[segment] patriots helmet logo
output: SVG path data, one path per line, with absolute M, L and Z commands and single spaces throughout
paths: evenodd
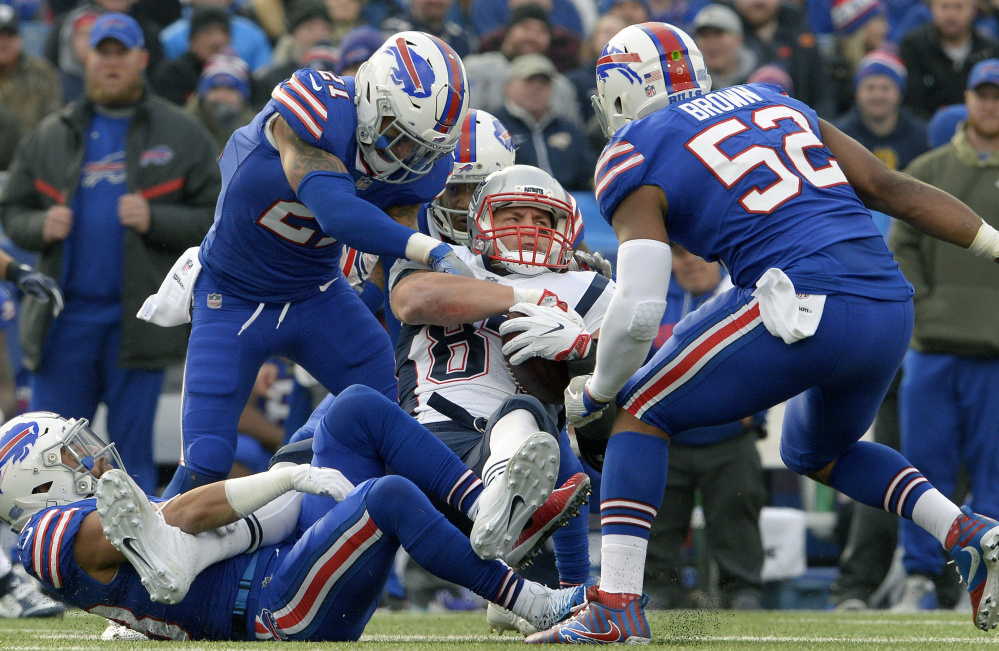
M 494 134 L 507 150 L 513 151 L 513 143 L 512 138 L 509 132 L 503 124 L 499 120 L 494 118 L 493 122 Z
M 610 72 L 616 70 L 621 72 L 630 83 L 642 83 L 642 79 L 635 71 L 631 69 L 630 64 L 643 62 L 639 53 L 627 53 L 621 47 L 611 44 L 607 44 L 597 62 L 596 73 L 599 80 L 607 81 Z
M 396 67 L 392 68 L 390 72 L 391 81 L 402 88 L 403 92 L 412 97 L 419 99 L 427 98 L 431 93 L 432 86 L 436 78 L 435 72 L 429 62 L 408 46 L 404 38 L 398 38 L 396 43 L 388 48 L 396 58 Z
M 20 427 L 11 428 L 0 440 L 0 476 L 12 464 L 19 463 L 25 459 L 38 438 L 39 429 L 37 423 L 29 422 Z

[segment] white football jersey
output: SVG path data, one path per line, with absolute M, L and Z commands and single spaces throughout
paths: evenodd
M 449 419 L 428 405 L 431 394 L 436 393 L 464 409 L 475 418 L 490 416 L 505 398 L 518 392 L 502 354 L 502 339 L 498 330 L 505 316 L 499 316 L 479 322 L 451 327 L 404 324 L 396 347 L 396 366 L 401 406 L 424 424 L 442 421 Z M 492 272 L 488 258 L 476 255 L 467 247 L 453 245 L 455 252 L 469 267 L 477 278 L 515 287 L 550 290 L 580 314 L 588 331 L 592 333 L 599 330 L 614 290 L 614 282 L 594 272 L 543 273 L 535 276 L 503 275 Z M 427 266 L 401 259 L 392 267 L 389 284 L 391 289 L 404 274 L 412 270 L 428 270 Z

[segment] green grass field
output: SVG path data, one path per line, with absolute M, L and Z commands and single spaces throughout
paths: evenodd
M 851 649 L 905 649 L 958 651 L 963 649 L 999 645 L 999 633 L 987 634 L 973 629 L 969 615 L 943 612 L 931 612 L 915 615 L 898 615 L 880 612 L 839 614 L 816 612 L 767 611 L 754 613 L 739 613 L 707 611 L 650 612 L 654 646 L 679 649 Z M 193 643 L 135 642 L 102 642 L 99 638 L 106 624 L 105 620 L 75 610 L 61 620 L 0 620 L 0 649 L 15 651 L 78 651 L 127 649 L 139 647 L 218 650 L 288 648 L 299 650 L 318 649 L 360 648 L 381 651 L 402 649 L 464 651 L 486 651 L 517 648 L 523 639 L 508 633 L 502 638 L 488 636 L 484 612 L 472 614 L 402 613 L 376 614 L 360 643 L 346 644 L 297 643 L 293 645 L 274 643 L 197 642 Z

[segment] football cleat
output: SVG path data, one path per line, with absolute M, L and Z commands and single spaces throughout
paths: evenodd
M 199 550 L 195 538 L 168 524 L 131 477 L 121 470 L 108 470 L 99 480 L 96 495 L 98 516 L 108 541 L 124 555 L 139 575 L 142 583 L 153 601 L 166 604 L 178 604 L 186 595 L 195 577 Z
M 537 629 L 529 622 L 525 619 L 506 609 L 496 604 L 491 603 L 488 605 L 486 615 L 490 633 L 495 633 L 501 635 L 508 630 L 515 631 L 526 637 L 526 636 L 537 632 Z
M 487 468 L 483 475 L 492 477 L 478 499 L 478 511 L 470 536 L 472 548 L 481 559 L 502 559 L 509 553 L 533 514 L 552 494 L 559 467 L 559 452 L 557 439 L 545 432 L 537 432 L 526 439 L 508 459 L 495 464 L 493 468 Z M 495 468 L 501 464 L 502 468 L 498 473 Z
M 101 636 L 101 641 L 145 641 L 149 639 L 144 633 L 131 629 L 124 625 L 110 620 L 108 620 L 108 625 Z
M 648 600 L 647 595 L 610 594 L 601 591 L 595 586 L 587 590 L 585 607 L 579 610 L 573 617 L 550 628 L 527 637 L 526 644 L 648 644 L 651 638 L 650 629 L 644 613 L 644 607 Z
M 562 486 L 554 491 L 544 504 L 533 513 L 511 549 L 504 557 L 504 561 L 510 566 L 516 568 L 524 568 L 530 565 L 535 557 L 540 553 L 545 542 L 557 530 L 568 523 L 570 519 L 578 514 L 582 505 L 586 504 L 591 490 L 590 478 L 584 473 L 580 472 L 570 477 Z
M 973 513 L 966 505 L 950 528 L 945 545 L 967 586 L 972 606 L 972 613 L 975 626 L 982 630 L 995 629 L 999 620 L 999 571 L 996 566 L 999 559 L 999 522 L 987 517 Z
M 552 589 L 542 585 L 534 583 L 525 585 L 525 589 L 531 590 L 536 597 L 534 604 L 524 619 L 537 630 L 542 631 L 556 625 L 584 607 L 587 602 L 587 588 L 583 585 L 557 589 Z

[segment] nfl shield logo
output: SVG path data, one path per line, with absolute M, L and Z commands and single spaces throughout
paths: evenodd
M 371 177 L 367 176 L 361 176 L 355 183 L 356 189 L 360 190 L 364 190 L 371 186 L 374 181 Z
M 222 304 L 222 295 L 218 293 L 212 293 L 207 296 L 207 307 L 213 309 L 219 309 Z
M 656 90 L 654 86 L 650 85 L 645 87 L 645 92 L 648 97 L 652 97 L 656 94 Z

